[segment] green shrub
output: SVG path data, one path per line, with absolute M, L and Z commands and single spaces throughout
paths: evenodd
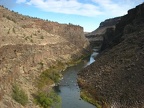
M 13 89 L 12 98 L 19 103 L 24 106 L 28 103 L 28 97 L 26 93 L 15 84 L 16 85 L 13 85 L 12 91 Z
M 44 36 L 39 37 L 42 39 L 44 39 Z
M 31 40 L 29 41 L 33 43 L 34 42 L 33 39 L 29 39 Z
M 46 85 L 50 85 L 54 83 L 57 84 L 59 81 L 61 77 L 59 71 L 58 70 L 51 67 L 51 68 L 44 71 L 42 73 L 38 79 L 37 82 L 37 87 L 40 89 L 44 87 Z
M 36 85 L 39 89 L 41 89 L 46 86 L 51 85 L 55 83 L 55 84 L 59 84 L 58 83 L 61 78 L 61 73 L 60 73 L 65 67 L 65 66 L 62 62 L 58 61 L 56 64 L 56 66 L 52 66 L 48 69 L 42 72 L 40 76 L 39 77 L 36 82 L 37 82 Z M 41 62 L 38 64 L 41 65 L 42 68 L 44 64 Z
M 16 33 L 14 27 L 13 29 L 13 33 Z
M 10 34 L 10 28 L 7 33 L 8 34 Z
M 8 16 L 5 17 L 9 20 L 10 20 L 12 19 Z
M 52 99 L 51 99 L 44 93 L 39 93 L 36 97 L 36 102 L 45 108 L 46 108 L 52 105 Z
M 47 93 L 41 92 L 36 95 L 35 97 L 35 101 L 36 103 L 44 108 L 49 108 L 57 103 L 60 103 L 61 101 L 60 97 L 53 91 L 49 93 Z

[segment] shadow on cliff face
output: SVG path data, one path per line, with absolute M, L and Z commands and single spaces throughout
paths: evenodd
M 82 88 L 82 90 L 87 91 L 89 92 L 94 100 L 99 101 L 100 106 L 101 105 L 105 104 L 107 108 L 111 107 L 118 108 L 143 108 L 144 106 L 144 60 L 144 10 L 144 4 L 141 4 L 135 8 L 128 11 L 128 14 L 122 17 L 120 21 L 116 26 L 115 32 L 113 29 L 108 29 L 104 37 L 104 41 L 102 49 L 102 53 L 100 55 L 96 60 L 96 62 L 91 65 L 80 72 L 79 76 L 79 83 Z
M 114 34 L 115 27 L 118 22 L 120 21 L 121 17 L 116 17 L 114 18 L 108 19 L 100 23 L 100 26 L 95 30 L 89 33 L 86 33 L 85 35 L 86 39 L 87 37 L 90 43 L 90 45 L 92 48 L 96 48 L 100 50 L 100 51 L 105 49 L 105 47 L 108 48 L 106 47 L 110 45 L 104 44 L 109 42 L 112 41 Z

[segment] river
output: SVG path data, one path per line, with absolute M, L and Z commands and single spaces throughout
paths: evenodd
M 62 103 L 61 108 L 96 108 L 95 106 L 81 99 L 80 94 L 80 89 L 77 82 L 77 77 L 78 77 L 77 75 L 80 70 L 89 65 L 95 61 L 94 58 L 98 54 L 97 52 L 93 52 L 93 53 L 90 58 L 89 60 L 84 60 L 75 66 L 70 67 L 65 70 L 63 75 L 63 79 L 60 81 L 59 86 L 55 87 L 55 89 L 58 94 L 61 98 L 62 99 Z

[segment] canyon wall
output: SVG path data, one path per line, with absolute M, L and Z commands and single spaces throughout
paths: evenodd
M 0 108 L 21 108 L 25 107 L 30 108 L 39 108 L 39 106 L 34 103 L 33 100 L 32 94 L 36 92 L 37 88 L 35 86 L 35 79 L 41 75 L 41 72 L 51 67 L 51 66 L 55 66 L 58 62 L 65 64 L 68 62 L 76 60 L 83 56 L 87 55 L 89 51 L 89 44 L 88 40 L 84 37 L 83 27 L 77 26 L 70 24 L 61 24 L 54 22 L 44 20 L 37 18 L 32 18 L 28 16 L 24 16 L 14 12 L 7 9 L 0 5 L 0 25 L 1 23 L 0 32 L 0 87 Z M 28 95 L 29 100 L 27 105 L 23 106 L 12 99 L 12 86 L 14 83 L 19 84 L 22 88 Z
M 120 21 L 121 17 L 118 17 L 114 18 L 108 19 L 100 23 L 100 26 L 95 30 L 90 33 L 85 34 L 85 35 L 88 39 L 92 47 L 93 49 L 93 47 L 97 47 L 100 48 L 102 44 L 102 41 L 106 39 L 104 39 L 105 36 L 103 35 L 107 34 L 107 29 L 112 28 L 110 29 L 115 29 L 115 25 Z
M 144 108 L 144 53 L 144 4 L 140 4 L 142 5 L 139 5 L 133 9 L 129 10 L 127 14 L 125 16 L 121 17 L 121 20 L 116 25 L 115 31 L 114 29 L 108 29 L 107 33 L 105 35 L 105 39 L 103 42 L 102 51 L 96 59 L 96 61 L 92 64 L 83 70 L 79 74 L 79 84 L 81 88 L 81 91 L 84 92 L 87 97 L 93 103 L 98 107 L 107 108 Z

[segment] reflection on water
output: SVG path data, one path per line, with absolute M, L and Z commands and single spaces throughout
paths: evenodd
M 89 103 L 84 101 L 84 100 L 81 99 L 80 94 L 80 89 L 77 83 L 77 73 L 83 68 L 88 65 L 89 65 L 95 61 L 94 58 L 98 53 L 93 53 L 91 56 L 89 61 L 84 61 L 75 66 L 71 67 L 69 67 L 69 68 L 65 70 L 64 75 L 62 80 L 60 81 L 59 86 L 56 86 L 55 89 L 58 94 L 62 99 L 62 108 L 96 108 L 96 107 Z

